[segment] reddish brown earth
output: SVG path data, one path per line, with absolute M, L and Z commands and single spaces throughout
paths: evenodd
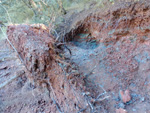
M 8 27 L 7 34 L 8 38 L 14 46 L 18 52 L 18 55 L 22 62 L 12 61 L 14 56 L 16 58 L 15 52 L 11 53 L 13 54 L 11 62 L 6 60 L 2 61 L 1 68 L 2 72 L 7 72 L 7 70 L 14 66 L 14 73 L 8 73 L 1 75 L 1 80 L 4 80 L 4 83 L 8 81 L 12 82 L 0 87 L 1 96 L 2 98 L 1 103 L 2 107 L 1 108 L 1 112 L 9 112 L 13 113 L 20 112 L 38 112 L 36 113 L 43 112 L 54 112 L 52 113 L 59 112 L 77 112 L 83 109 L 83 111 L 89 111 L 88 108 L 84 109 L 87 105 L 86 99 L 83 96 L 81 91 L 84 87 L 84 83 L 80 76 L 77 72 L 77 68 L 74 64 L 65 62 L 55 51 L 54 44 L 54 40 L 47 29 L 43 29 L 41 24 L 38 28 L 34 25 L 12 25 Z M 1 43 L 6 45 L 2 48 L 1 46 L 2 52 L 4 48 L 6 52 L 11 52 L 7 44 L 3 42 Z M 20 68 L 20 64 L 21 65 L 25 66 L 18 71 L 16 68 Z M 2 53 L 4 60 L 6 55 Z M 10 58 L 12 56 L 8 55 Z M 4 64 L 7 63 L 8 65 Z M 13 64 L 10 63 L 13 62 Z
M 71 60 L 79 66 L 79 71 L 88 79 L 87 86 L 89 81 L 96 85 L 93 89 L 97 86 L 98 88 L 103 87 L 110 97 L 110 98 L 98 103 L 105 108 L 107 112 L 115 112 L 115 108 L 121 108 L 125 109 L 130 113 L 135 112 L 142 113 L 146 112 L 146 113 L 150 112 L 150 107 L 149 109 L 150 101 L 150 93 L 149 86 L 150 76 L 149 65 L 150 47 L 149 43 L 150 39 L 150 26 L 149 28 L 150 20 L 150 2 L 146 2 L 142 1 L 144 2 L 117 4 L 119 5 L 112 6 L 111 10 L 107 10 L 102 12 L 90 15 L 82 21 L 82 25 L 72 30 L 72 32 L 66 35 L 68 40 L 71 41 L 66 45 L 71 49 L 72 53 Z M 97 89 L 94 91 L 89 89 L 91 93 L 93 98 L 97 98 L 97 95 L 101 94 L 103 89 L 99 90 Z M 129 90 L 130 93 L 127 93 L 122 96 L 121 97 L 119 92 L 122 91 Z M 68 54 L 66 51 L 66 55 Z
M 150 113 L 150 37 L 150 2 L 146 1 L 132 3 L 132 2 L 117 4 L 109 9 L 104 11 L 90 14 L 81 21 L 77 22 L 77 25 L 75 26 L 66 33 L 65 37 L 67 41 L 66 45 L 58 48 L 58 42 L 56 43 L 53 36 L 49 34 L 46 27 L 38 27 L 27 25 L 12 26 L 8 27 L 8 37 L 11 41 L 21 56 L 25 65 L 23 65 L 17 57 L 17 54 L 9 48 L 5 42 L 0 42 L 3 46 L 0 47 L 1 52 L 0 55 L 0 79 L 1 83 L 11 80 L 10 82 L 3 87 L 0 83 L 0 112 L 5 113 L 14 113 L 18 112 L 23 113 L 29 112 L 30 113 L 55 113 L 59 112 L 70 113 L 79 113 L 83 112 L 88 113 L 92 112 L 95 113 Z M 25 60 L 29 58 L 27 54 L 37 60 Z M 43 33 L 39 35 L 39 31 Z M 46 72 L 46 76 L 42 74 Z

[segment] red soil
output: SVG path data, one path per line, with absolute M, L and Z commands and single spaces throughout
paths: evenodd
M 52 35 L 49 42 L 49 33 L 43 30 L 43 34 L 37 36 L 37 29 L 30 26 L 27 26 L 32 29 L 26 31 L 26 27 L 22 26 L 16 27 L 18 30 L 12 32 L 11 29 L 15 27 L 9 27 L 8 34 L 9 38 L 23 57 L 23 61 L 26 61 L 27 53 L 33 55 L 37 60 L 41 59 L 45 61 L 45 57 L 43 57 L 38 54 L 38 50 L 44 55 L 46 56 L 46 62 L 42 62 L 43 65 L 48 66 L 47 63 L 51 65 L 50 69 L 45 69 L 40 73 L 46 72 L 48 76 L 39 80 L 38 85 L 33 84 L 37 81 L 33 78 L 34 82 L 30 80 L 31 72 L 40 72 L 33 70 L 35 62 L 25 63 L 27 67 L 32 66 L 26 70 L 25 67 L 21 68 L 25 72 L 18 75 L 19 77 L 4 87 L 0 89 L 0 112 L 31 112 L 35 113 L 44 112 L 49 112 L 53 113 L 60 112 L 70 113 L 83 112 L 88 113 L 93 112 L 100 113 L 98 112 L 107 113 L 134 113 L 132 112 L 141 113 L 149 113 L 150 111 L 149 104 L 150 106 L 150 26 L 149 28 L 150 20 L 150 2 L 146 1 L 138 2 L 132 2 L 124 3 L 112 6 L 110 9 L 103 12 L 99 12 L 90 14 L 82 21 L 77 22 L 77 26 L 65 35 L 68 41 L 62 52 L 56 55 L 55 48 L 56 50 L 54 39 L 53 41 Z M 0 74 L 12 68 L 11 63 L 17 62 L 15 69 L 20 66 L 16 60 L 11 60 L 6 62 L 6 65 L 2 60 L 0 63 Z M 14 74 L 8 72 L 6 75 L 2 76 L 3 80 L 6 81 Z M 19 36 L 17 37 L 18 31 L 21 35 L 22 41 L 18 43 L 14 41 L 16 36 L 18 42 Z M 24 49 L 21 52 L 20 48 L 25 48 L 26 42 L 31 51 Z M 24 35 L 25 32 L 19 32 L 22 30 L 33 34 L 29 35 Z M 31 45 L 28 45 L 27 40 L 32 41 Z M 46 48 L 52 49 L 52 51 L 47 52 Z M 40 65 L 36 65 L 36 69 L 40 69 Z M 43 49 L 39 47 L 35 50 L 37 46 L 38 43 Z M 72 54 L 71 55 L 66 48 L 70 49 Z M 11 50 L 6 47 L 0 47 L 6 49 Z M 44 40 L 40 39 L 45 36 Z M 25 55 L 21 54 L 25 51 Z M 82 25 L 78 24 L 82 22 Z M 48 61 L 47 58 L 51 58 Z M 14 52 L 13 55 L 15 57 Z

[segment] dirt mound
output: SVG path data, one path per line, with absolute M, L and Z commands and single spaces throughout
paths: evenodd
M 43 25 L 9 25 L 7 31 L 8 38 L 10 41 L 14 46 L 17 50 L 20 55 L 21 58 L 23 62 L 26 66 L 29 71 L 33 74 L 35 75 L 37 74 L 41 74 L 51 67 L 52 58 L 52 54 L 54 53 L 52 49 L 53 49 L 52 46 L 54 44 L 54 40 L 50 34 L 49 35 L 49 31 L 47 27 Z
M 0 108 L 1 112 L 17 112 L 15 111 L 24 112 L 43 112 L 43 111 L 47 112 L 51 111 L 52 112 L 72 112 L 87 111 L 90 109 L 84 109 L 87 105 L 86 100 L 82 94 L 82 89 L 84 88 L 84 84 L 83 80 L 77 70 L 77 66 L 71 63 L 67 63 L 66 61 L 63 61 L 63 58 L 59 56 L 55 50 L 59 48 L 54 48 L 54 41 L 53 37 L 49 33 L 49 29 L 42 25 L 36 26 L 38 25 L 12 25 L 8 27 L 7 34 L 10 41 L 14 46 L 18 52 L 18 56 L 21 56 L 22 65 L 24 65 L 24 68 L 22 68 L 23 73 L 16 76 L 12 74 L 4 75 L 3 78 L 8 83 L 3 86 L 4 88 L 0 91 L 8 94 L 12 100 L 12 102 L 8 102 L 9 97 L 8 99 L 7 95 L 0 95 L 3 99 L 2 104 L 4 109 Z M 20 102 L 21 108 L 17 106 Z M 4 86 L 8 84 L 11 87 Z M 2 70 L 7 71 L 3 67 Z M 13 79 L 6 78 L 8 76 Z M 20 88 L 18 84 L 22 84 Z M 11 65 L 6 68 L 11 68 Z M 15 67 L 19 66 L 17 63 Z M 36 97 L 38 101 L 34 100 Z M 7 65 L 3 64 L 2 67 Z M 7 92 L 10 90 L 11 88 L 11 92 Z M 25 106 L 26 103 L 29 106 Z M 13 70 L 17 73 L 18 71 Z M 33 101 L 29 103 L 32 99 Z M 18 97 L 19 99 L 15 98 Z

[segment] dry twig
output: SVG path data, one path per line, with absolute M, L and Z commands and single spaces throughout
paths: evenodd
M 65 112 L 62 112 L 62 111 L 58 102 L 54 101 L 58 99 L 57 98 L 55 94 L 54 90 L 50 82 L 48 82 L 49 85 L 51 89 L 53 96 L 53 98 L 52 99 L 56 106 L 56 107 L 60 113 L 63 113 Z M 49 96 L 50 96 L 50 95 L 49 94 Z

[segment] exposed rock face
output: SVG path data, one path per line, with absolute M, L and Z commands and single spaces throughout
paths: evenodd
M 27 69 L 33 74 L 35 75 L 38 74 L 43 74 L 46 70 L 51 68 L 51 63 L 52 57 L 51 53 L 53 52 L 52 47 L 53 49 L 53 40 L 52 35 L 49 34 L 49 31 L 47 27 L 43 25 L 39 24 L 40 25 L 27 25 L 23 24 L 25 25 L 12 25 L 8 26 L 7 33 L 9 39 L 16 49 L 23 60 L 24 64 L 25 64 Z

